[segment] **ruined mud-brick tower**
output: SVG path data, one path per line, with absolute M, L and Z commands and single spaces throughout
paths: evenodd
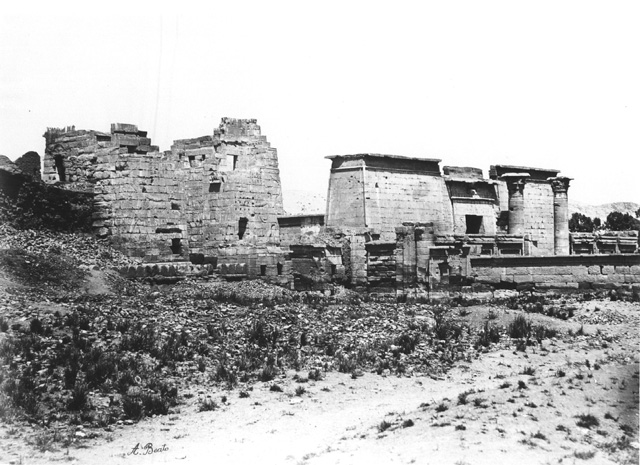
M 276 149 L 270 146 L 255 120 L 224 118 L 213 134 L 191 139 L 176 140 L 169 151 L 159 152 L 145 132 L 130 124 L 112 124 L 110 134 L 73 128 L 49 129 L 45 135 L 46 140 L 44 180 L 50 183 L 61 182 L 66 188 L 95 191 L 96 210 L 94 226 L 98 235 L 113 238 L 114 243 L 130 255 L 141 257 L 150 262 L 191 260 L 199 264 L 217 257 L 219 248 L 238 243 L 249 245 L 265 245 L 279 242 L 277 216 L 282 214 L 282 197 Z

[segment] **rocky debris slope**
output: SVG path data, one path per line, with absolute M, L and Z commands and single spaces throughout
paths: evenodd
M 194 385 L 200 390 L 212 387 L 249 391 L 256 382 L 276 383 L 291 370 L 297 371 L 297 380 L 320 379 L 329 371 L 348 373 L 354 380 L 369 372 L 385 376 L 409 376 L 422 373 L 438 379 L 459 362 L 468 361 L 496 348 L 514 348 L 522 351 L 549 338 L 564 336 L 551 322 L 568 325 L 574 316 L 568 316 L 566 321 L 535 314 L 521 321 L 514 317 L 524 312 L 493 305 L 479 320 L 466 307 L 370 301 L 347 291 L 339 297 L 327 297 L 318 293 L 300 293 L 254 281 L 234 283 L 188 279 L 172 287 L 151 287 L 121 279 L 110 281 L 110 292 L 92 294 L 82 291 L 89 271 L 103 273 L 112 267 L 129 264 L 129 259 L 89 236 L 14 230 L 1 228 L 0 271 L 6 279 L 0 289 L 0 417 L 3 422 L 26 422 L 49 431 L 62 431 L 55 437 L 64 442 L 85 439 L 113 429 L 115 425 L 173 412 L 193 394 Z M 532 304 L 515 300 L 509 304 L 516 307 Z M 553 304 L 566 307 L 570 301 Z

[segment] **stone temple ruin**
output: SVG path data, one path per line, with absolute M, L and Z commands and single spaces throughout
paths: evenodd
M 276 148 L 271 147 L 255 121 L 225 118 L 211 135 L 174 141 L 169 151 L 159 151 L 143 131 L 133 124 L 112 124 L 110 133 L 89 130 L 47 129 L 43 176 L 44 183 L 93 195 L 93 230 L 129 255 L 141 258 L 146 265 L 120 270 L 131 277 L 149 277 L 161 280 L 187 274 L 216 274 L 228 279 L 258 278 L 300 289 L 329 291 L 337 284 L 371 292 L 405 294 L 446 290 L 482 290 L 500 288 L 622 289 L 640 291 L 640 258 L 637 231 L 589 237 L 569 234 L 568 191 L 571 179 L 556 170 L 504 165 L 491 165 L 487 179 L 479 168 L 440 165 L 441 160 L 369 153 L 327 156 L 331 163 L 326 214 L 288 216 L 284 214 Z

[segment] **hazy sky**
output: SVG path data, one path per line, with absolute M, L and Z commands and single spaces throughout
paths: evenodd
M 509 164 L 561 169 L 562 174 L 575 178 L 569 191 L 570 199 L 594 204 L 615 201 L 640 201 L 640 5 L 637 1 L 593 2 L 586 1 L 358 2 L 180 2 L 180 8 L 110 0 L 95 8 L 79 2 L 25 3 L 0 12 L 0 153 L 14 159 L 31 149 L 44 154 L 43 134 L 47 126 L 109 131 L 111 122 L 135 123 L 163 150 L 169 150 L 172 140 L 211 134 L 222 117 L 257 118 L 264 134 L 278 150 L 283 188 L 326 192 L 330 164 L 325 155 L 372 152 L 443 159 L 443 165 L 476 166 L 487 172 L 490 164 Z

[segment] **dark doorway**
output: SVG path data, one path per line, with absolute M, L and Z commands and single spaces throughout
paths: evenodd
M 239 239 L 242 239 L 246 231 L 247 227 L 248 219 L 244 217 L 243 217 L 239 219 L 238 226 L 238 235 Z
M 60 182 L 66 182 L 65 171 L 64 163 L 62 155 L 59 154 L 54 157 L 55 168 L 58 174 Z
M 267 269 L 267 265 L 260 265 L 260 275 L 265 277 Z
M 480 234 L 482 227 L 482 216 L 472 215 L 466 215 L 466 234 Z

